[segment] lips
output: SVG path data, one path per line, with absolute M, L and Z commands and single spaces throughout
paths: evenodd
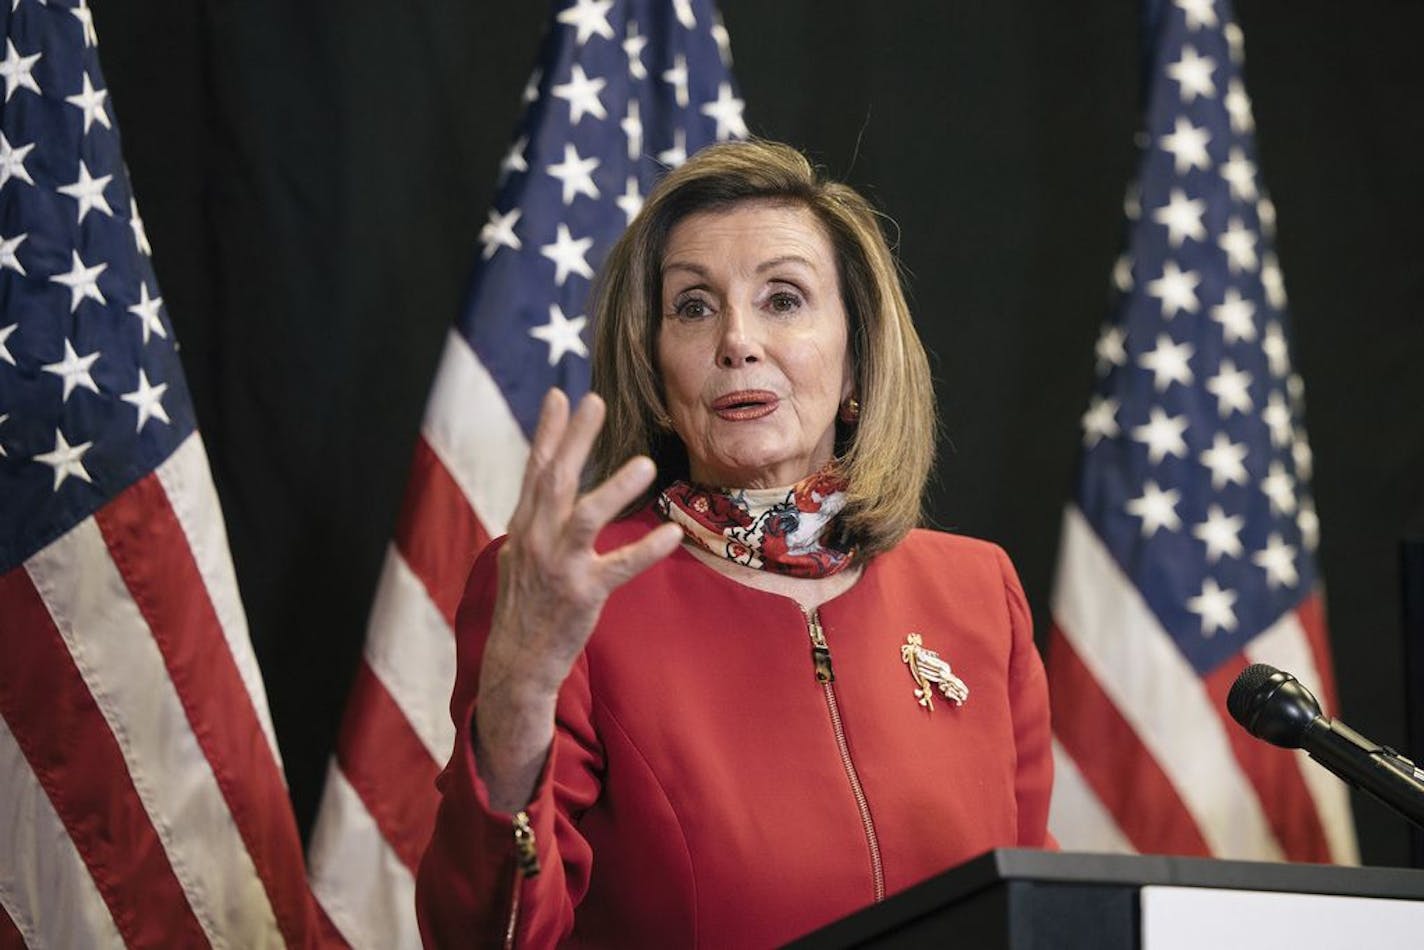
M 728 421 L 746 421 L 761 418 L 775 411 L 780 399 L 775 393 L 764 390 L 743 390 L 725 394 L 712 402 L 711 407 L 716 415 Z

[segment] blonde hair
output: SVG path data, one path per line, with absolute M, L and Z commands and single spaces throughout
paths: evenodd
M 850 538 L 866 557 L 891 548 L 920 522 L 923 493 L 934 458 L 935 405 L 927 357 L 913 325 L 895 262 L 873 207 L 851 187 L 823 178 L 798 150 L 775 142 L 751 141 L 719 144 L 700 151 L 658 184 L 604 263 L 597 292 L 592 388 L 607 402 L 607 419 L 592 452 L 592 475 L 602 481 L 634 454 L 648 454 L 659 467 L 658 484 L 629 508 L 641 507 L 661 486 L 689 475 L 685 446 L 669 428 L 656 354 L 661 305 L 661 269 L 668 234 L 679 221 L 694 213 L 724 210 L 743 202 L 766 201 L 804 207 L 816 216 L 830 239 L 836 259 L 842 299 L 848 320 L 855 396 L 861 407 L 855 424 L 837 423 L 837 465 L 850 486 L 843 521 Z

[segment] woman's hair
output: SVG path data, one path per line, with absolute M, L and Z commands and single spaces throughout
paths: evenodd
M 723 143 L 703 149 L 661 181 L 607 257 L 598 285 L 591 387 L 607 402 L 607 419 L 592 452 L 592 475 L 602 481 L 635 454 L 648 454 L 658 466 L 658 486 L 689 476 L 684 444 L 670 428 L 656 356 L 661 319 L 661 272 L 668 236 L 677 223 L 694 213 L 723 211 L 749 200 L 803 207 L 813 213 L 829 237 L 836 259 L 841 296 L 847 317 L 858 422 L 837 424 L 836 463 L 850 486 L 843 521 L 850 538 L 866 557 L 891 548 L 920 521 L 922 497 L 934 456 L 935 406 L 927 357 L 913 326 L 894 258 L 873 207 L 851 187 L 824 179 L 797 149 L 768 141 Z M 654 487 L 629 509 L 640 507 L 656 491 Z

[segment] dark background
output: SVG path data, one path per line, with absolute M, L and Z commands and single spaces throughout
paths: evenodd
M 444 331 L 454 316 L 548 10 L 538 2 L 152 0 L 96 7 L 101 53 L 168 311 L 183 343 L 183 356 L 228 523 L 234 559 L 300 823 L 309 827 Z M 1068 494 L 1110 269 L 1122 237 L 1121 195 L 1132 172 L 1140 61 L 1136 4 L 1123 2 L 859 2 L 855 0 L 724 0 L 722 5 L 752 132 L 792 142 L 867 193 L 898 222 L 913 306 L 934 362 L 946 434 L 931 506 L 939 526 L 1000 540 L 1013 554 L 1043 627 L 1062 508 Z M 1345 719 L 1368 736 L 1403 746 L 1406 736 L 1397 544 L 1424 526 L 1424 337 L 1418 301 L 1424 293 L 1424 184 L 1420 183 L 1424 72 L 1418 61 L 1424 6 L 1404 3 L 1239 2 L 1264 180 L 1278 207 L 1278 248 L 1293 308 L 1295 362 L 1306 380 L 1328 609 Z M 1405 825 L 1369 801 L 1355 803 L 1366 863 L 1407 864 Z

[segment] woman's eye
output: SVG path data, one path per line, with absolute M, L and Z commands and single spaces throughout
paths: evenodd
M 708 315 L 710 310 L 705 301 L 697 298 L 690 298 L 677 304 L 675 310 L 678 315 L 687 318 L 700 318 Z
M 788 313 L 794 311 L 800 304 L 800 298 L 795 294 L 788 292 L 776 292 L 769 299 L 769 304 L 772 310 L 779 313 Z

